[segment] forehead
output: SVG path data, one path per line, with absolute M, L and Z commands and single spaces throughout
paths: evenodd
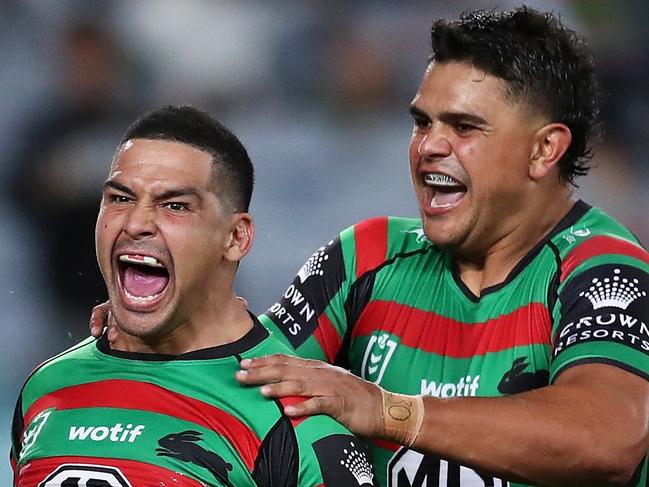
M 152 184 L 189 185 L 207 189 L 211 187 L 212 177 L 212 158 L 210 154 L 202 150 L 183 143 L 163 140 L 133 139 L 127 141 L 119 147 L 112 162 L 109 179 L 118 179 L 123 182 L 127 182 L 151 185 Z
M 485 112 L 496 109 L 511 108 L 511 104 L 506 103 L 504 97 L 505 81 L 487 73 L 467 63 L 455 62 L 431 63 L 425 72 L 412 104 L 426 111 L 461 112 L 475 113 Z

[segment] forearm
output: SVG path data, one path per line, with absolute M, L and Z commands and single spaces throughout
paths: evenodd
M 621 401 L 592 401 L 584 395 L 580 387 L 565 384 L 548 387 L 513 396 L 494 398 L 457 398 L 441 399 L 429 397 L 424 398 L 424 420 L 412 447 L 421 452 L 434 454 L 483 471 L 491 472 L 505 478 L 543 485 L 622 484 L 628 480 L 646 452 L 646 412 Z M 395 435 L 385 434 L 386 439 L 396 440 Z M 630 426 L 644 423 L 644 427 Z

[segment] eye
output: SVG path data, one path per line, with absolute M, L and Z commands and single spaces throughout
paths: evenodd
M 413 117 L 415 129 L 424 129 L 430 126 L 430 120 L 426 118 L 422 117 Z
M 168 202 L 163 204 L 163 208 L 164 207 L 172 211 L 177 212 L 187 211 L 189 209 L 189 205 L 185 203 L 179 202 Z
M 108 194 L 106 197 L 107 200 L 112 203 L 124 204 L 132 202 L 134 200 L 130 197 L 122 194 L 116 194 L 112 193 L 114 194 Z
M 454 129 L 459 135 L 467 134 L 478 127 L 469 123 L 461 122 L 459 122 L 454 125 Z

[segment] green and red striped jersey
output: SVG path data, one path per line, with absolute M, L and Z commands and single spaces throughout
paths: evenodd
M 14 416 L 12 459 L 16 487 L 105 487 L 292 486 L 344 486 L 375 485 L 366 447 L 342 426 L 324 415 L 293 421 L 283 415 L 281 402 L 262 398 L 257 388 L 240 387 L 234 377 L 242 358 L 290 351 L 255 320 L 254 328 L 237 342 L 175 356 L 111 351 L 105 336 L 99 340 L 89 339 L 41 365 L 32 373 L 21 392 Z
M 492 397 L 512 394 L 548 385 L 567 368 L 587 362 L 600 362 L 620 367 L 649 379 L 649 255 L 627 229 L 598 209 L 579 201 L 554 230 L 527 254 L 504 281 L 475 296 L 460 280 L 457 268 L 449 254 L 426 240 L 420 220 L 388 217 L 371 219 L 350 227 L 308 259 L 280 300 L 262 318 L 263 324 L 284 338 L 301 356 L 320 359 L 348 367 L 353 373 L 395 392 L 446 397 L 473 396 Z M 373 464 L 381 485 L 392 487 L 516 485 L 492 475 L 429 456 L 387 442 L 375 441 L 371 448 Z M 646 459 L 638 468 L 633 485 L 646 485 L 647 478 Z

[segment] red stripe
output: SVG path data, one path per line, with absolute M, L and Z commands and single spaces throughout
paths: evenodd
M 162 467 L 146 463 L 130 460 L 69 456 L 60 456 L 33 460 L 21 467 L 21 473 L 18 479 L 17 487 L 32 487 L 36 486 L 61 466 L 65 464 L 80 465 L 91 465 L 117 468 L 133 487 L 143 487 L 167 485 L 177 487 L 203 487 L 203 483 Z
M 609 254 L 620 254 L 635 258 L 649 264 L 649 253 L 639 246 L 627 241 L 612 237 L 606 236 L 597 236 L 587 240 L 579 245 L 570 252 L 563 261 L 561 267 L 561 276 L 560 281 L 563 282 L 568 275 L 578 266 L 586 260 L 595 256 Z
M 504 350 L 516 346 L 550 343 L 550 318 L 546 307 L 538 302 L 521 307 L 509 314 L 480 323 L 464 323 L 429 312 L 392 302 L 380 301 L 373 301 L 366 307 L 353 331 L 353 336 L 368 336 L 378 330 L 388 332 L 401 337 L 400 344 L 428 352 L 458 358 L 467 358 L 477 355 Z
M 372 442 L 376 447 L 388 450 L 394 452 L 395 452 L 400 449 L 402 445 L 390 441 L 378 439 L 373 439 Z
M 292 396 L 286 396 L 288 397 L 279 398 L 280 403 L 285 407 L 290 405 L 294 405 L 303 402 L 309 398 L 304 397 Z M 289 418 L 294 428 L 298 426 L 302 422 L 307 419 L 308 415 L 295 418 Z
M 388 221 L 387 217 L 377 217 L 361 222 L 354 227 L 354 231 L 356 255 L 356 277 L 360 276 L 366 272 L 376 267 L 385 261 L 387 253 L 387 233 Z
M 339 335 L 337 330 L 325 314 L 322 314 L 318 319 L 318 326 L 314 332 L 314 336 L 325 356 L 328 363 L 333 363 L 339 351 L 341 343 L 341 338 Z
M 41 397 L 31 405 L 25 415 L 25 424 L 29 424 L 33 417 L 39 412 L 52 407 L 58 410 L 97 407 L 142 410 L 166 415 L 188 421 L 214 431 L 225 437 L 232 444 L 248 467 L 252 470 L 261 440 L 242 422 L 223 410 L 204 402 L 166 389 L 151 383 L 123 380 L 107 380 L 62 388 Z

